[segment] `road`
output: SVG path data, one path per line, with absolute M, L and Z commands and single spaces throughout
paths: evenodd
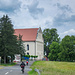
M 25 69 L 24 72 L 25 70 L 24 74 L 22 74 L 20 66 L 20 63 L 17 64 L 17 65 L 10 67 L 4 67 L 1 69 L 0 70 L 0 75 L 28 75 L 27 72 L 31 70 L 30 67 L 33 62 L 34 61 L 29 61 L 29 65 L 27 66 L 25 66 Z

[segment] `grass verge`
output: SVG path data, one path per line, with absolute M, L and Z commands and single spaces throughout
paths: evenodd
M 33 70 L 36 68 L 40 70 L 41 70 L 41 75 L 75 75 L 75 62 L 65 62 L 51 61 L 37 61 L 33 63 L 31 67 L 32 69 L 32 71 L 29 71 L 28 74 L 31 75 L 38 75 L 38 73 Z
M 12 66 L 17 64 L 15 63 L 11 63 L 7 64 L 0 64 L 0 66 Z

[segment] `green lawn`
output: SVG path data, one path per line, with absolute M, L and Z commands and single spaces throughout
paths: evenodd
M 32 69 L 32 71 L 28 72 L 29 74 L 30 75 L 38 75 L 34 70 L 36 68 L 40 70 L 41 70 L 41 75 L 75 75 L 75 62 L 65 62 L 51 61 L 37 61 L 33 63 L 31 67 Z

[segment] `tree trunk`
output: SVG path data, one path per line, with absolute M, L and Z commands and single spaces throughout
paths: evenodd
M 13 56 L 11 56 L 11 62 L 13 62 Z
M 4 56 L 4 64 L 6 64 L 6 56 Z
M 11 57 L 11 61 L 12 63 L 15 58 L 13 54 Z

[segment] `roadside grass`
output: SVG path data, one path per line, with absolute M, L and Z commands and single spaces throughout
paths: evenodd
M 31 67 L 32 69 L 32 71 L 29 71 L 28 74 L 31 75 L 38 75 L 38 73 L 34 71 L 35 68 L 36 70 L 36 68 L 40 70 L 41 70 L 41 75 L 75 75 L 75 62 L 65 62 L 51 61 L 37 61 L 33 63 Z
M 0 64 L 0 66 L 13 66 L 17 64 L 15 63 L 13 63 L 3 64 L 4 63 Z

